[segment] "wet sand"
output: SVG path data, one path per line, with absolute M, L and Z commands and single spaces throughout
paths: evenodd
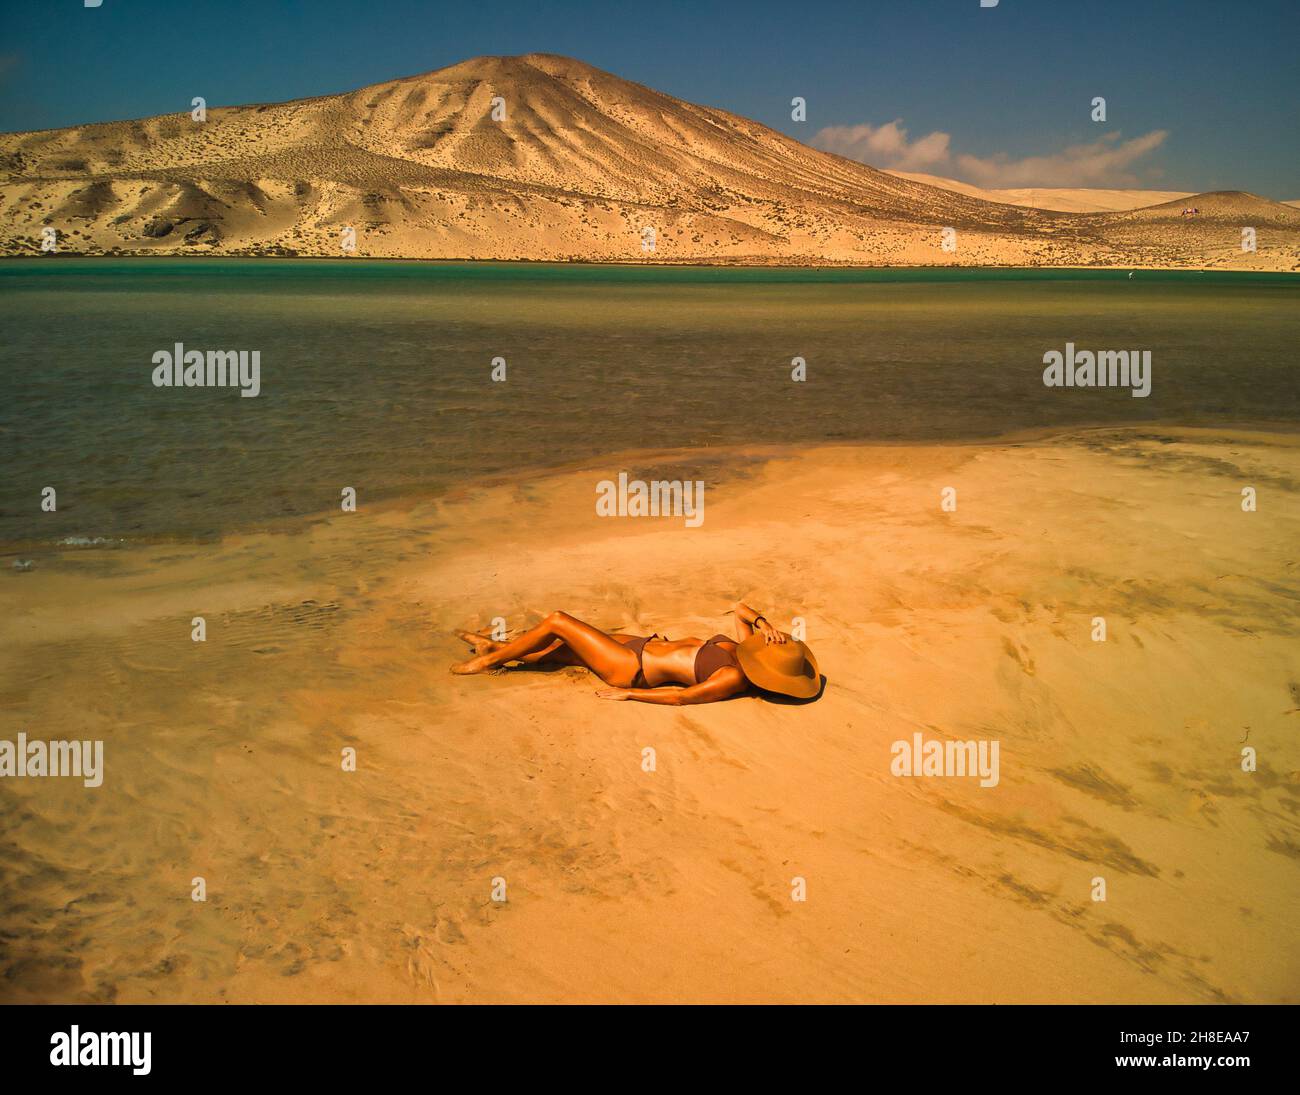
M 0 573 L 0 688 L 8 737 L 105 739 L 104 786 L 54 779 L 0 780 L 0 999 L 7 1001 L 1300 1001 L 1300 954 L 1292 918 L 1300 896 L 1300 667 L 1297 663 L 1300 443 L 1295 436 L 1137 428 L 968 445 L 843 446 L 737 457 L 709 491 L 705 524 L 595 517 L 594 483 L 618 471 L 653 472 L 655 457 L 640 456 L 307 521 L 219 542 L 36 554 L 31 571 Z M 731 626 L 724 609 L 738 597 L 785 620 L 801 615 L 829 686 L 812 706 L 744 700 L 681 710 L 598 700 L 593 679 L 578 669 L 456 678 L 445 671 L 466 649 L 450 632 L 503 617 L 517 630 L 558 607 L 607 627 L 705 636 Z M 891 744 L 920 732 L 928 739 L 999 740 L 1000 782 L 891 776 Z M 1258 771 L 1241 771 L 1243 742 L 1258 750 Z M 207 617 L 207 642 L 190 641 L 192 616 Z M 1258 489 L 1258 513 L 1240 509 L 1245 485 Z M 943 487 L 957 488 L 957 512 L 940 511 Z M 1091 641 L 1094 616 L 1107 618 L 1107 642 Z M 191 901 L 193 878 L 206 879 L 207 902 Z M 340 768 L 345 747 L 356 749 L 357 772 Z M 793 878 L 806 880 L 807 901 L 792 901 Z

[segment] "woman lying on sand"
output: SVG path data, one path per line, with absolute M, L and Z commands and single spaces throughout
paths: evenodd
M 737 641 L 718 634 L 707 640 L 610 635 L 566 613 L 556 611 L 518 638 L 504 644 L 472 632 L 458 632 L 458 636 L 475 648 L 477 656 L 451 667 L 453 674 L 475 674 L 511 663 L 585 666 L 612 687 L 596 692 L 601 698 L 669 705 L 686 705 L 716 702 L 736 696 L 751 686 L 804 700 L 816 696 L 822 685 L 816 662 L 806 645 L 775 629 L 763 616 L 739 602 L 732 608 L 736 619 Z M 672 684 L 683 687 L 662 691 L 659 686 Z

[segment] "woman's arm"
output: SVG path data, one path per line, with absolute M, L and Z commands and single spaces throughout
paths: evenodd
M 751 608 L 738 600 L 732 607 L 732 611 L 735 617 L 735 628 L 737 636 L 737 640 L 742 642 L 752 634 L 752 624 L 758 614 Z
M 769 644 L 786 642 L 785 636 L 774 627 L 763 615 L 741 602 L 736 602 L 732 610 L 735 616 L 738 641 L 743 641 L 757 631 L 763 634 Z
M 740 670 L 724 666 L 703 682 L 680 689 L 636 689 L 606 688 L 597 691 L 597 697 L 616 700 L 630 700 L 646 703 L 675 706 L 702 704 L 724 700 L 744 690 L 748 682 Z

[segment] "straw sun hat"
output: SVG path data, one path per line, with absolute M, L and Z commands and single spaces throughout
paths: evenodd
M 766 690 L 801 699 L 813 698 L 820 691 L 821 680 L 816 661 L 811 651 L 803 642 L 794 640 L 787 634 L 784 644 L 768 644 L 762 633 L 755 633 L 738 645 L 737 656 L 745 676 L 754 684 Z

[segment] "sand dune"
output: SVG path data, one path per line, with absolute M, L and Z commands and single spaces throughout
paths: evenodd
M 1193 197 L 1194 192 L 1144 190 L 1140 189 L 1040 188 L 988 189 L 952 179 L 921 173 L 890 171 L 896 176 L 957 192 L 983 200 L 1052 211 L 1084 213 L 1123 211 Z
M 532 53 L 522 57 L 481 57 L 441 70 L 344 93 L 283 103 L 212 109 L 202 124 L 187 113 L 0 137 L 0 254 L 37 254 L 44 225 L 58 229 L 61 253 L 176 253 L 341 255 L 341 232 L 351 227 L 359 256 L 659 262 L 1185 266 L 1291 270 L 1300 266 L 1300 210 L 1247 195 L 1224 194 L 1217 220 L 1152 219 L 1131 223 L 1010 205 L 880 171 L 812 148 L 739 116 L 679 100 L 568 58 Z M 1258 229 L 1258 251 L 1241 252 L 1239 227 Z M 957 229 L 956 251 L 942 250 L 944 227 Z M 505 117 L 492 117 L 499 98 Z
M 1298 791 L 1295 565 L 1300 452 L 1293 437 L 1120 428 L 1056 438 L 953 446 L 867 446 L 747 454 L 713 490 L 706 525 L 596 518 L 594 479 L 614 467 L 656 468 L 655 454 L 364 511 L 219 543 L 43 554 L 33 571 L 0 582 L 0 661 L 11 724 L 105 739 L 105 784 L 90 795 L 64 781 L 8 781 L 3 879 L 16 900 L 0 906 L 0 1001 L 381 1001 L 1297 1001 Z M 514 629 L 559 606 L 613 628 L 704 635 L 731 626 L 723 612 L 737 595 L 776 614 L 803 616 L 830 686 L 811 707 L 746 699 L 686 710 L 605 702 L 581 669 L 454 678 L 445 669 L 465 649 L 449 632 L 503 615 Z M 891 744 L 919 732 L 943 740 L 1000 740 L 1000 783 L 891 775 Z M 1241 484 L 1255 484 L 1272 517 L 1241 512 Z M 189 642 L 190 617 L 203 608 L 209 641 Z M 1245 740 L 1259 752 L 1257 773 L 1240 768 Z M 957 487 L 958 511 L 941 512 L 940 490 Z M 357 772 L 340 770 L 342 747 L 357 749 Z M 207 880 L 208 901 L 189 900 L 194 876 Z M 1094 616 L 1107 618 L 1107 641 L 1093 642 Z M 792 901 L 793 878 L 806 880 L 807 902 Z

